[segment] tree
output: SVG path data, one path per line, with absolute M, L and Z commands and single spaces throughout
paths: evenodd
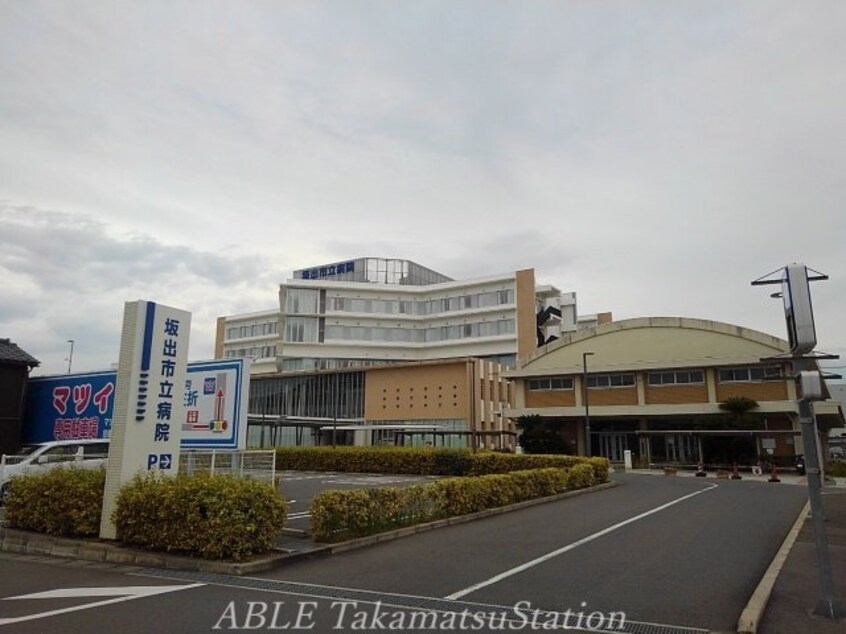
M 731 417 L 731 421 L 735 429 L 749 428 L 753 426 L 757 423 L 757 417 L 750 412 L 758 407 L 758 403 L 753 399 L 741 396 L 729 397 L 719 404 L 719 409 L 728 413 Z
M 525 452 L 539 454 L 568 454 L 572 451 L 566 440 L 560 434 L 561 427 L 552 420 L 544 418 L 538 415 L 519 416 L 515 424 L 522 431 L 518 441 Z

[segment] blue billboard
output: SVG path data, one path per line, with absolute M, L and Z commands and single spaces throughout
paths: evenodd
M 117 375 L 116 371 L 96 372 L 30 378 L 28 383 L 22 443 L 36 443 L 54 440 L 72 440 L 90 438 L 109 438 L 111 431 Z M 186 418 L 181 425 L 181 448 L 186 449 L 230 449 L 243 448 L 246 442 L 247 406 L 249 391 L 249 371 L 243 358 L 189 363 L 184 393 Z

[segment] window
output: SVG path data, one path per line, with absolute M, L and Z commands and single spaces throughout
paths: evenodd
M 318 318 L 290 317 L 285 321 L 285 341 L 290 342 L 307 342 L 314 343 L 318 341 Z
M 100 459 L 108 457 L 109 449 L 109 442 L 104 442 L 102 443 L 88 443 L 82 445 L 83 451 L 83 459 Z
M 587 377 L 587 388 L 605 388 L 630 387 L 635 385 L 634 374 L 609 374 L 607 375 L 593 375 Z
M 720 382 L 752 382 L 770 380 L 780 380 L 783 376 L 780 366 L 754 366 L 750 367 L 728 368 L 719 370 L 719 378 Z
M 573 390 L 573 379 L 565 377 L 558 377 L 554 378 L 530 379 L 528 383 L 530 391 L 550 391 Z
M 410 301 L 399 301 L 399 313 L 406 314 L 418 314 L 417 306 L 416 302 Z
M 692 370 L 690 371 L 650 372 L 648 378 L 649 385 L 665 385 L 688 384 L 704 384 L 704 372 L 701 370 Z
M 287 293 L 286 310 L 287 314 L 318 314 L 319 290 L 290 288 Z

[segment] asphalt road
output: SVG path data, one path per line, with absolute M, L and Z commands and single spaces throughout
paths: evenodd
M 688 628 L 732 632 L 740 613 L 806 499 L 805 487 L 744 481 L 616 475 L 619 487 L 421 534 L 359 550 L 294 564 L 251 578 L 146 570 L 140 575 L 121 568 L 39 561 L 34 558 L 3 557 L 0 561 L 0 630 L 17 632 L 202 632 L 241 629 L 269 630 L 275 607 L 277 628 L 300 615 L 302 624 L 315 632 L 388 630 L 391 622 L 406 626 L 403 631 L 466 631 L 530 631 L 533 618 L 538 630 L 550 615 L 540 610 L 601 618 L 624 614 L 632 632 L 681 632 Z M 438 629 L 409 627 L 425 608 L 453 622 L 437 622 Z M 110 599 L 118 602 L 32 619 L 37 614 Z M 512 619 L 505 623 L 484 621 L 484 616 L 502 613 L 492 606 L 503 606 Z M 141 585 L 137 590 L 100 590 L 98 597 L 75 596 L 95 588 L 112 588 Z M 143 596 L 145 586 L 177 586 L 162 594 Z M 9 598 L 48 590 L 65 592 L 21 599 Z

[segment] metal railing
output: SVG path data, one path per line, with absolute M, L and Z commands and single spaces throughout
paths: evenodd
M 205 451 L 197 450 L 180 452 L 179 473 L 191 475 L 201 473 L 208 473 L 212 475 L 224 474 L 265 481 L 272 485 L 275 481 L 276 467 L 276 452 L 271 450 L 238 450 L 234 451 L 216 450 Z

